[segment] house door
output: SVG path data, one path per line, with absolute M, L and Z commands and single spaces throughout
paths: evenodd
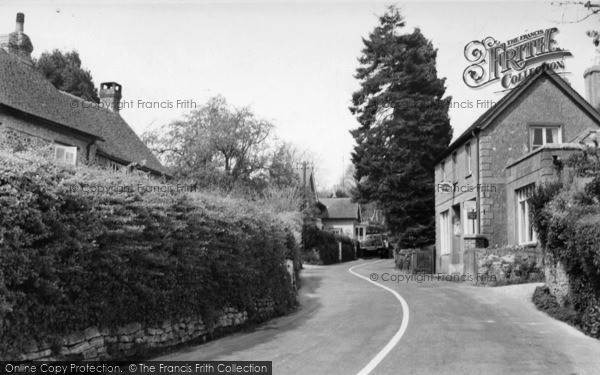
M 453 227 L 452 244 L 450 273 L 453 273 L 452 266 L 460 263 L 461 246 L 462 242 L 461 240 L 462 234 L 462 228 L 461 211 L 460 204 L 456 204 L 452 208 L 453 215 L 452 220 Z

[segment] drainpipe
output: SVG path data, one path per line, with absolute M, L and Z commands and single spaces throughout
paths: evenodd
M 476 182 L 477 190 L 476 205 L 477 219 L 476 223 L 477 229 L 477 234 L 481 234 L 481 205 L 480 200 L 481 198 L 480 185 L 480 141 L 479 137 L 480 129 L 476 127 L 471 134 L 476 138 Z
M 91 146 L 95 144 L 95 142 L 97 141 L 93 140 L 87 145 L 86 149 L 87 155 L 87 159 L 88 163 L 91 163 Z

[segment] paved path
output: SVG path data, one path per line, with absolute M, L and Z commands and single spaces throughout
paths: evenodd
M 199 346 L 186 348 L 157 360 L 273 360 L 274 374 L 359 374 L 425 374 L 600 374 L 600 341 L 592 339 L 566 324 L 559 322 L 536 310 L 530 300 L 535 284 L 490 288 L 483 288 L 439 280 L 384 281 L 403 274 L 393 268 L 393 260 L 373 261 L 362 260 L 328 267 L 309 266 L 302 272 L 303 282 L 300 298 L 301 306 L 298 311 L 288 316 L 272 320 L 251 332 L 240 333 Z M 378 283 L 395 291 L 406 301 L 410 313 L 403 311 L 400 301 L 389 291 L 351 273 L 349 269 L 355 265 L 354 272 L 367 277 L 375 273 L 378 277 Z M 406 332 L 400 332 L 403 320 L 407 323 Z M 389 354 L 380 352 L 387 346 Z M 400 334 L 400 341 L 392 345 Z

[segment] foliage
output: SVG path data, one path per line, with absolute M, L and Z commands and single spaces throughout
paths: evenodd
M 400 270 L 408 270 L 412 269 L 410 267 L 412 258 L 412 254 L 421 250 L 417 248 L 404 248 L 396 247 L 393 251 L 395 263 L 395 267 Z
M 554 187 L 539 189 L 540 193 L 535 192 L 537 201 L 533 216 L 538 233 L 543 233 L 545 238 L 545 249 L 550 260 L 554 262 L 561 262 L 569 278 L 568 304 L 576 313 L 583 329 L 594 337 L 600 337 L 600 262 L 600 204 L 598 200 L 597 188 L 600 183 L 600 154 L 597 146 L 587 148 L 584 152 L 572 155 L 567 161 L 567 166 L 574 171 L 578 179 L 567 184 L 557 193 Z M 552 199 L 543 206 L 542 202 Z
M 227 191 L 246 189 L 250 191 L 262 191 L 267 185 L 281 187 L 297 185 L 297 178 L 293 168 L 304 155 L 288 143 L 273 143 L 273 126 L 270 122 L 260 119 L 248 108 L 232 108 L 222 96 L 212 98 L 204 105 L 188 114 L 183 120 L 179 120 L 144 134 L 143 139 L 171 171 L 173 176 L 194 181 L 198 186 L 219 187 Z
M 558 302 L 555 296 L 551 294 L 549 288 L 546 286 L 538 286 L 535 290 L 532 299 L 533 303 L 541 310 L 547 312 L 550 316 L 573 325 L 579 325 L 580 321 L 576 312 L 569 308 L 561 306 Z
M 9 357 L 24 350 L 29 342 L 52 342 L 67 334 L 93 326 L 118 327 L 129 323 L 158 324 L 165 320 L 201 315 L 209 316 L 208 312 L 228 306 L 254 313 L 254 301 L 265 298 L 274 299 L 278 313 L 284 313 L 295 305 L 295 293 L 284 261 L 292 258 L 298 267 L 297 247 L 293 232 L 298 230 L 294 221 L 281 221 L 280 215 L 260 205 L 204 193 L 188 193 L 140 190 L 139 186 L 165 186 L 142 175 L 109 172 L 80 167 L 58 165 L 39 157 L 22 154 L 1 153 L 0 163 L 0 357 Z M 92 193 L 94 187 L 114 188 L 110 193 Z
M 99 99 L 98 92 L 89 70 L 82 68 L 82 63 L 79 54 L 76 50 L 65 52 L 56 49 L 51 52 L 43 52 L 39 58 L 34 61 L 36 68 L 58 89 L 64 91 L 81 98 L 98 103 Z
M 310 255 L 306 257 L 314 260 L 313 250 L 318 254 L 319 262 L 324 265 L 339 263 L 339 247 L 338 243 L 342 242 L 342 262 L 353 260 L 355 260 L 355 256 L 354 252 L 356 244 L 350 237 L 318 229 L 315 225 L 305 227 L 306 239 L 306 248 L 305 253 Z
M 417 27 L 412 33 L 399 34 L 405 23 L 397 8 L 392 5 L 385 14 L 379 18 L 379 24 L 367 39 L 363 39 L 364 46 L 355 77 L 360 81 L 361 89 L 353 94 L 351 111 L 357 118 L 360 128 L 350 131 L 357 143 L 352 156 L 357 184 L 354 198 L 362 203 L 375 202 L 382 208 L 388 225 L 394 234 L 400 234 L 401 247 L 420 246 L 433 243 L 435 238 L 434 199 L 434 160 L 448 145 L 452 137 L 448 114 L 450 97 L 443 98 L 445 92 L 444 79 L 437 78 L 436 63 L 437 51 Z
M 548 203 L 559 193 L 563 186 L 562 182 L 558 181 L 540 185 L 539 184 L 529 200 L 532 220 L 532 223 L 542 246 L 545 247 L 547 243 L 547 228 L 551 218 L 549 213 L 544 209 L 547 203 Z

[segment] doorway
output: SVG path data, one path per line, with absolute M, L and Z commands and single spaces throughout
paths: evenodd
M 461 210 L 460 203 L 456 205 L 452 206 L 453 217 L 452 218 L 452 229 L 453 227 L 451 258 L 450 266 L 460 264 L 460 259 L 462 239 L 462 229 Z M 451 274 L 454 271 L 450 270 Z

